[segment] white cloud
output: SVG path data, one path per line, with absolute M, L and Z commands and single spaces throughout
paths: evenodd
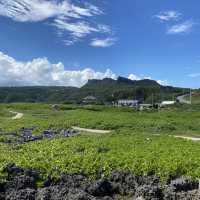
M 153 17 L 155 17 L 162 21 L 165 21 L 176 20 L 176 21 L 180 19 L 182 15 L 181 13 L 177 12 L 178 11 L 168 10 L 170 11 L 165 11 L 161 12 L 158 14 Z
M 98 28 L 102 33 L 112 33 L 112 30 L 111 29 L 108 25 L 100 24 L 99 23 Z
M 87 8 L 74 5 L 68 0 L 58 1 L 36 0 L 0 0 L 0 15 L 11 18 L 16 21 L 23 22 L 30 22 L 42 21 L 49 18 L 61 16 L 77 18 L 81 18 L 85 16 L 89 17 L 94 15 L 101 14 L 103 14 L 101 10 L 95 6 L 90 4 L 87 4 Z
M 83 38 L 90 34 L 95 32 L 102 33 L 106 33 L 108 34 L 112 32 L 109 26 L 102 24 L 91 24 L 89 19 L 94 16 L 104 14 L 103 11 L 94 5 L 87 3 L 79 3 L 79 5 L 75 5 L 69 0 L 51 0 L 53 1 L 45 0 L 0 0 L 0 16 L 8 17 L 15 21 L 20 22 L 45 22 L 49 20 L 47 24 L 49 24 L 57 28 L 57 33 L 58 31 L 59 36 L 65 36 L 67 35 L 62 33 L 69 33 L 71 37 L 63 41 L 72 41 L 64 44 L 70 45 L 74 44 L 79 38 Z
M 104 72 L 97 72 L 92 69 L 88 68 L 81 70 L 75 71 L 65 70 L 64 65 L 61 63 L 53 64 L 49 62 L 47 58 L 38 58 L 28 62 L 21 62 L 17 61 L 13 58 L 6 55 L 0 52 L 0 86 L 20 86 L 39 85 L 50 86 L 48 85 L 67 86 L 73 86 L 80 87 L 86 83 L 90 79 L 96 79 L 111 78 L 115 79 L 118 77 L 109 69 Z
M 91 46 L 98 47 L 109 47 L 114 45 L 117 40 L 116 38 L 109 38 L 101 39 L 96 38 L 92 39 L 92 40 L 90 44 Z
M 70 32 L 71 35 L 75 38 L 80 38 L 84 37 L 89 34 L 93 32 L 97 32 L 98 30 L 96 28 L 92 27 L 86 22 L 69 23 L 69 22 L 59 19 L 55 19 L 54 23 L 52 24 L 55 26 L 59 29 L 61 30 Z
M 130 74 L 128 77 L 128 79 L 133 80 L 140 80 L 147 79 L 151 80 L 153 79 L 149 76 L 138 76 L 134 74 Z M 167 81 L 168 80 L 157 80 L 157 84 L 158 83 L 161 85 L 165 86 L 169 85 Z
M 174 25 L 167 30 L 167 34 L 175 34 L 188 33 L 190 32 L 195 24 L 192 20 L 188 20 L 184 22 L 179 24 Z
M 1 52 L 0 53 L 0 86 L 40 86 L 38 85 L 47 86 L 71 86 L 80 87 L 84 85 L 88 80 L 93 79 L 100 79 L 108 78 L 117 79 L 118 76 L 109 69 L 104 72 L 99 72 L 94 70 L 90 68 L 86 68 L 82 70 L 66 70 L 63 64 L 60 62 L 56 64 L 52 64 L 47 58 L 38 58 L 31 61 L 26 62 L 22 62 L 18 61 L 11 57 Z M 151 79 L 151 77 L 142 76 L 138 76 L 134 74 L 130 74 L 128 77 L 129 79 L 134 80 Z M 157 82 L 162 85 L 168 85 L 166 81 L 157 80 Z
M 151 80 L 153 79 L 149 76 L 144 76 L 143 79 L 147 79 Z
M 77 22 L 75 23 L 69 22 L 66 20 L 62 18 L 63 19 L 55 19 L 53 23 L 51 24 L 53 25 L 59 29 L 59 30 L 64 31 L 68 31 L 71 35 L 73 39 L 73 42 L 80 38 L 82 38 L 94 32 L 98 32 L 103 33 L 110 31 L 109 27 L 104 25 L 99 25 L 96 27 L 91 26 L 88 22 L 82 21 Z
M 70 39 L 72 40 L 68 39 L 70 40 L 63 40 L 63 41 L 66 46 L 70 46 L 74 44 L 76 41 L 77 43 L 77 39 Z
M 160 85 L 167 86 L 169 85 L 168 81 L 166 80 L 157 80 L 157 81 Z
M 128 77 L 128 79 L 133 80 L 141 80 L 141 77 L 138 76 L 134 74 L 130 74 Z
M 194 73 L 187 75 L 192 78 L 195 78 L 200 77 L 200 73 Z

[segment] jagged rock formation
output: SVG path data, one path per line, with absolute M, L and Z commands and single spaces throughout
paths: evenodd
M 142 200 L 140 199 L 149 200 L 197 200 L 200 198 L 198 189 L 199 185 L 198 182 L 188 177 L 184 177 L 169 181 L 169 185 L 164 185 L 160 182 L 159 178 L 154 175 L 146 176 L 135 176 L 129 172 L 121 172 L 117 171 L 112 173 L 106 178 L 102 178 L 92 181 L 82 174 L 62 174 L 60 178 L 58 179 L 49 178 L 44 184 L 44 188 L 37 188 L 37 181 L 39 177 L 37 171 L 33 170 L 23 169 L 13 164 L 9 164 L 4 168 L 4 172 L 8 174 L 7 181 L 0 184 L 0 199 L 3 200 L 111 200 L 118 199 L 119 196 L 135 200 Z

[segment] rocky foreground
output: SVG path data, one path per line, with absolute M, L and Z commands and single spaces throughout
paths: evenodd
M 80 134 L 78 131 L 71 129 L 66 129 L 68 130 L 63 129 L 58 131 L 52 130 L 46 130 L 37 135 L 34 135 L 34 130 L 38 128 L 37 127 L 33 127 L 31 128 L 23 128 L 19 130 L 19 133 L 12 133 L 6 134 L 6 139 L 4 139 L 3 143 L 6 144 L 21 144 L 36 141 L 43 140 L 48 138 L 61 137 L 72 137 L 76 136 Z
M 7 180 L 3 183 L 0 183 L 0 200 L 112 200 L 116 199 L 141 200 L 177 200 L 181 199 L 186 200 L 194 200 L 200 199 L 199 190 L 198 192 L 199 185 L 198 181 L 195 181 L 188 177 L 184 177 L 169 181 L 169 185 L 164 185 L 160 182 L 159 178 L 153 175 L 149 176 L 135 176 L 129 172 L 114 172 L 107 177 L 92 181 L 82 174 L 64 174 L 58 179 L 47 179 L 43 188 L 37 188 L 38 175 L 37 171 L 33 170 L 19 168 L 14 164 L 9 164 L 4 168 L 4 172 L 8 174 Z

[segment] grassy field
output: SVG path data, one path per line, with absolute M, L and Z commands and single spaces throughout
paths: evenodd
M 83 107 L 72 105 L 62 105 L 59 111 L 53 110 L 49 104 L 0 104 L 0 124 L 1 142 L 9 133 L 18 132 L 22 127 L 29 128 L 36 125 L 35 134 L 39 134 L 44 130 L 58 130 L 70 128 L 72 126 L 78 126 L 84 128 L 88 128 L 112 130 L 110 134 L 88 134 L 84 133 L 73 138 L 64 138 L 60 137 L 56 138 L 18 145 L 10 145 L 0 144 L 0 169 L 10 162 L 14 162 L 20 166 L 38 169 L 42 179 L 48 176 L 57 176 L 62 172 L 83 172 L 92 177 L 98 176 L 96 172 L 99 168 L 105 175 L 116 169 L 127 169 L 132 171 L 136 174 L 146 174 L 154 172 L 164 180 L 172 176 L 190 175 L 194 177 L 200 177 L 200 143 L 173 138 L 174 135 L 200 136 L 200 105 L 188 106 L 181 105 L 163 109 L 159 111 L 155 110 L 154 111 L 138 112 L 128 108 L 117 108 L 97 106 L 91 106 Z M 16 120 L 12 120 L 13 114 L 8 111 L 14 111 L 24 113 L 23 118 Z M 5 175 L 1 173 L 2 178 Z

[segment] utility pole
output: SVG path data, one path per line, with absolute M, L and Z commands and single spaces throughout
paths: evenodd
M 152 107 L 154 104 L 154 94 L 152 92 Z
M 192 104 L 192 91 L 190 87 L 190 104 Z
M 136 90 L 134 90 L 134 100 L 137 100 L 136 94 Z

